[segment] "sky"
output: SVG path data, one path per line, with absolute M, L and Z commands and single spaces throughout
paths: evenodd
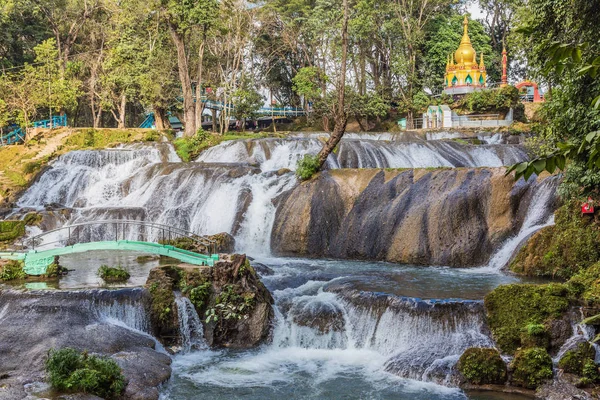
M 477 1 L 473 1 L 468 7 L 468 11 L 470 12 L 471 16 L 471 18 L 476 19 L 482 18 L 483 14 L 479 6 Z

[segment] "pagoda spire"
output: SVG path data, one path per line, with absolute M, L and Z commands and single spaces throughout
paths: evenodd
M 479 67 L 481 68 L 485 68 L 484 60 L 484 56 L 483 51 L 480 55 L 480 60 Z

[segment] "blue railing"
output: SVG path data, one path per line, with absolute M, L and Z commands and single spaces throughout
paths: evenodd
M 53 116 L 52 119 L 44 120 L 37 121 L 33 123 L 33 127 L 36 128 L 47 128 L 66 127 L 67 125 L 67 116 L 65 115 L 59 116 L 61 115 L 57 116 Z
M 7 134 L 2 136 L 0 136 L 0 146 L 6 145 L 10 145 L 24 142 L 25 140 L 25 133 L 21 128 L 17 127 L 17 128 L 13 130 Z
M 146 118 L 139 127 L 140 128 L 147 129 L 151 129 L 153 128 L 155 124 L 155 120 L 154 113 L 149 113 Z
M 8 128 L 12 131 L 4 135 L 0 135 L 0 146 L 16 144 L 24 142 L 26 137 L 26 132 L 22 128 L 15 125 L 13 125 Z M 67 127 L 67 115 L 61 116 L 53 116 L 52 119 L 36 121 L 32 123 L 32 128 L 48 128 Z

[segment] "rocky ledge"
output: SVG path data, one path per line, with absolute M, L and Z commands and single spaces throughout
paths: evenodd
M 156 351 L 156 341 L 150 336 L 130 327 L 144 328 L 145 309 L 149 299 L 146 291 L 140 289 L 75 291 L 31 292 L 11 290 L 0 288 L 0 399 L 13 400 L 27 398 L 29 394 L 46 391 L 44 366 L 49 350 L 69 347 L 92 354 L 108 356 L 115 360 L 122 370 L 126 385 L 124 397 L 128 399 L 145 400 L 156 400 L 159 396 L 158 386 L 168 380 L 171 374 L 171 358 L 166 354 Z

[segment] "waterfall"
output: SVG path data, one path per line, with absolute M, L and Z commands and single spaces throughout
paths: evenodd
M 90 314 L 101 320 L 128 327 L 133 330 L 149 334 L 152 332 L 149 314 L 147 295 L 143 289 L 123 289 L 114 291 L 104 290 L 100 291 L 96 290 L 84 291 L 80 292 L 82 300 L 82 308 L 89 308 Z
M 177 310 L 182 352 L 187 353 L 192 350 L 207 349 L 208 347 L 204 339 L 204 333 L 202 324 L 194 306 L 189 299 L 183 296 L 179 293 L 176 293 L 176 299 L 175 299 Z
M 340 143 L 338 150 L 329 156 L 327 163 L 329 168 L 418 168 L 441 167 L 499 167 L 527 160 L 526 152 L 519 146 L 494 144 L 472 145 L 454 141 L 434 141 L 404 142 L 385 140 L 354 138 L 346 136 Z M 285 139 L 271 138 L 224 142 L 202 153 L 196 161 L 208 163 L 230 162 L 258 164 L 262 171 L 273 171 L 285 168 L 295 170 L 297 161 L 307 154 L 317 154 L 322 146 L 322 140 L 314 137 L 299 137 Z
M 350 353 L 370 354 L 380 360 L 379 368 L 402 377 L 448 384 L 451 378 L 452 368 L 462 353 L 469 347 L 493 347 L 493 341 L 487 336 L 482 301 L 446 301 L 424 300 L 357 291 L 342 286 L 329 291 L 324 282 L 310 281 L 298 288 L 275 291 L 277 309 L 276 316 L 277 320 L 270 352 L 285 351 L 296 348 L 326 351 L 342 351 Z
M 486 272 L 497 273 L 508 264 L 515 253 L 525 240 L 534 233 L 543 228 L 554 224 L 554 205 L 556 201 L 556 189 L 559 183 L 559 177 L 552 177 L 544 180 L 535 190 L 530 200 L 525 219 L 520 230 L 517 235 L 506 240 L 502 246 L 492 257 L 485 267 L 471 269 L 471 272 L 481 273 Z

